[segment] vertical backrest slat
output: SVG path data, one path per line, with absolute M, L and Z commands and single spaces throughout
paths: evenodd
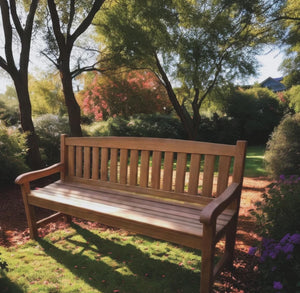
M 185 153 L 178 153 L 177 155 L 176 172 L 175 191 L 178 192 L 184 192 L 185 182 L 186 165 L 187 159 L 187 154 Z
M 191 194 L 195 195 L 198 194 L 199 177 L 200 169 L 201 155 L 199 154 L 192 154 L 191 156 L 190 169 L 189 176 L 188 193 Z
M 237 141 L 236 148 L 236 154 L 234 162 L 233 173 L 233 182 L 242 183 L 243 179 L 244 170 L 245 160 L 246 153 L 247 143 L 246 141 Z
M 62 170 L 60 174 L 60 177 L 61 181 L 64 181 L 66 176 L 68 173 L 68 165 L 69 167 L 68 158 L 68 148 L 65 144 L 65 141 L 66 135 L 64 134 L 61 135 L 60 147 L 61 163 L 65 164 L 64 165 L 64 168 Z
M 138 168 L 139 154 L 138 150 L 131 150 L 130 157 L 130 177 L 129 184 L 132 185 L 137 185 Z
M 76 176 L 78 177 L 82 177 L 82 147 L 80 146 L 76 146 Z
M 90 179 L 91 162 L 91 151 L 90 147 L 84 147 L 84 162 L 83 177 L 86 179 Z
M 126 149 L 121 149 L 120 152 L 120 182 L 121 184 L 125 184 L 127 183 L 127 179 L 128 161 L 128 150 Z
M 99 178 L 99 148 L 97 147 L 93 147 L 92 150 L 92 179 L 94 180 L 98 180 Z
M 152 165 L 151 182 L 152 188 L 159 189 L 160 187 L 160 179 L 161 167 L 161 163 L 162 153 L 158 151 L 154 151 L 153 153 L 152 160 Z
M 116 148 L 112 149 L 111 150 L 110 170 L 110 181 L 116 183 L 118 178 L 117 179 L 118 163 L 118 149 L 114 149 Z
M 164 159 L 163 184 L 163 190 L 167 191 L 171 191 L 172 189 L 173 170 L 173 165 L 174 153 L 172 152 L 165 152 Z
M 74 176 L 75 174 L 75 150 L 74 146 L 68 146 L 68 175 L 70 176 Z
M 213 155 L 205 155 L 204 165 L 203 182 L 202 195 L 204 196 L 211 197 L 212 195 L 213 184 L 214 174 L 214 170 L 215 156 Z
M 148 151 L 141 151 L 141 164 L 140 181 L 140 186 L 144 187 L 148 187 L 149 175 L 149 166 L 150 152 Z
M 108 148 L 101 148 L 101 172 L 100 170 L 101 177 L 100 177 L 102 181 L 107 181 L 108 179 L 108 168 L 109 152 Z
M 227 188 L 228 184 L 230 167 L 231 161 L 231 157 L 229 156 L 220 156 L 219 161 L 218 171 L 217 190 L 216 196 L 218 196 Z

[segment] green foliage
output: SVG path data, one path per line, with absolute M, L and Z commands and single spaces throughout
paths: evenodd
M 285 292 L 299 292 L 300 286 L 300 220 L 299 216 L 300 212 L 300 177 L 297 175 L 286 177 L 282 174 L 279 181 L 270 185 L 268 192 L 263 194 L 262 201 L 256 203 L 257 210 L 252 213 L 256 216 L 258 230 L 263 239 L 261 246 L 261 253 L 259 269 L 262 282 L 264 286 L 264 292 L 282 292 L 281 289 Z
M 14 104 L 10 105 L 3 100 L 5 99 L 0 99 L 0 120 L 4 122 L 7 126 L 11 126 L 15 125 L 19 123 L 19 113 L 18 109 Z
M 29 89 L 33 115 L 53 114 L 57 114 L 62 115 L 66 113 L 66 108 L 65 106 L 63 93 L 61 88 L 61 84 L 57 75 L 46 73 L 48 74 L 39 74 L 39 78 L 36 78 L 30 75 L 29 82 Z
M 278 241 L 288 233 L 294 234 L 295 233 L 300 233 L 300 216 L 299 218 L 300 210 L 300 179 L 299 175 L 288 176 L 286 179 L 284 175 L 281 175 L 279 181 L 270 185 L 268 192 L 263 194 L 262 201 L 256 203 L 257 209 L 254 213 L 257 219 L 258 228 L 261 236 L 273 239 Z
M 297 85 L 292 87 L 288 90 L 287 94 L 289 102 L 289 107 L 296 113 L 300 113 L 300 85 Z
M 243 91 L 238 90 L 233 92 L 228 96 L 224 105 L 224 110 L 227 115 L 235 120 L 239 133 L 238 137 L 242 139 L 247 139 L 250 144 L 259 144 L 266 143 L 275 126 L 278 125 L 283 115 L 283 108 L 279 103 L 277 95 L 265 88 L 255 88 Z
M 266 163 L 267 165 L 267 169 L 271 176 L 278 178 L 281 174 L 292 175 L 300 171 L 300 113 L 297 114 L 290 116 L 285 117 L 272 134 L 267 144 L 267 148 L 265 156 Z
M 14 87 L 7 87 L 5 92 L 4 94 L 0 94 L 0 120 L 4 121 L 7 126 L 10 126 L 15 125 L 19 123 L 19 110 L 17 97 L 16 92 Z
M 182 126 L 180 122 L 177 118 L 170 115 L 154 114 L 139 114 L 133 116 L 128 119 L 121 117 L 111 118 L 107 121 L 97 122 L 85 128 L 88 134 L 92 136 L 126 136 L 149 137 L 174 138 L 184 138 L 184 132 Z
M 28 168 L 25 163 L 26 147 L 26 136 L 19 133 L 19 131 L 13 128 L 7 128 L 0 119 L 0 185 L 4 185 L 12 183 L 16 176 L 28 170 Z
M 199 113 L 209 93 L 219 84 L 225 84 L 237 78 L 254 74 L 257 63 L 254 57 L 259 43 L 265 41 L 258 32 L 259 28 L 254 26 L 255 14 L 260 7 L 257 2 L 251 4 L 251 8 L 243 1 L 225 1 L 221 0 L 197 1 L 150 1 L 139 0 L 134 2 L 123 0 L 121 1 L 113 1 L 114 5 L 108 4 L 110 8 L 101 10 L 95 22 L 99 38 L 105 49 L 105 54 L 100 54 L 105 68 L 149 68 L 159 77 L 166 89 L 170 100 L 190 139 L 197 139 L 197 132 L 200 121 Z M 175 93 L 174 84 L 181 89 Z
M 64 117 L 60 117 L 56 115 L 50 114 L 45 114 L 35 118 L 34 121 L 36 132 L 40 139 L 40 147 L 41 151 L 42 159 L 47 165 L 52 165 L 50 164 L 57 163 L 60 159 L 60 134 L 69 134 L 69 128 L 67 119 Z

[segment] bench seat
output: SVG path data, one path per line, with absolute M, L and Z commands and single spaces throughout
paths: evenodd
M 43 188 L 32 190 L 28 196 L 28 204 L 61 212 L 91 221 L 95 221 L 112 226 L 130 230 L 130 231 L 172 242 L 200 249 L 202 245 L 203 225 L 200 221 L 200 213 L 206 205 L 186 203 L 173 200 L 150 196 L 145 194 L 128 192 L 123 190 L 104 188 L 93 190 L 89 185 L 78 183 L 67 183 L 58 181 Z M 217 235 L 222 236 L 222 233 L 234 215 L 234 211 L 227 209 L 217 218 L 216 231 Z

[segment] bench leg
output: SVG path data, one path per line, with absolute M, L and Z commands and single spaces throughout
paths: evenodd
M 72 220 L 72 216 L 65 214 L 64 213 L 63 218 L 65 223 L 67 224 L 71 224 Z
M 28 183 L 21 186 L 22 195 L 24 204 L 27 221 L 30 233 L 30 238 L 35 240 L 38 238 L 38 234 L 36 221 L 35 212 L 34 206 L 28 204 L 27 195 L 29 193 L 30 189 L 30 187 Z
M 237 218 L 237 214 L 232 220 L 232 222 L 228 228 L 226 234 L 225 253 L 227 257 L 226 264 L 227 267 L 232 268 L 233 266 L 234 252 L 236 236 L 237 224 L 238 216 Z
M 215 245 L 214 241 L 215 235 L 215 225 L 207 226 L 209 225 L 204 225 L 203 230 L 203 241 L 201 267 L 200 293 L 211 293 L 214 278 L 213 274 L 214 268 L 214 263 Z
M 26 216 L 29 229 L 30 233 L 30 238 L 36 240 L 38 239 L 38 233 L 37 228 L 35 215 L 35 211 L 34 206 L 28 205 L 27 204 L 27 208 L 25 204 L 25 206 Z

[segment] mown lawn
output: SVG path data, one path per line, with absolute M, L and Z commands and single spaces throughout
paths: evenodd
M 32 240 L 21 246 L 8 248 L 0 247 L 1 257 L 7 261 L 9 270 L 1 273 L 0 286 L 0 292 L 115 292 L 158 292 L 198 292 L 200 284 L 200 264 L 201 260 L 200 251 L 179 247 L 169 243 L 129 234 L 124 231 L 113 231 L 109 229 L 103 231 L 95 230 L 86 230 L 73 223 L 70 228 L 52 233 L 37 242 Z
M 245 168 L 245 176 L 248 177 L 254 177 L 267 176 L 267 172 L 266 172 L 264 160 L 265 147 L 266 146 L 263 145 L 259 146 L 249 146 L 247 149 L 246 161 Z

